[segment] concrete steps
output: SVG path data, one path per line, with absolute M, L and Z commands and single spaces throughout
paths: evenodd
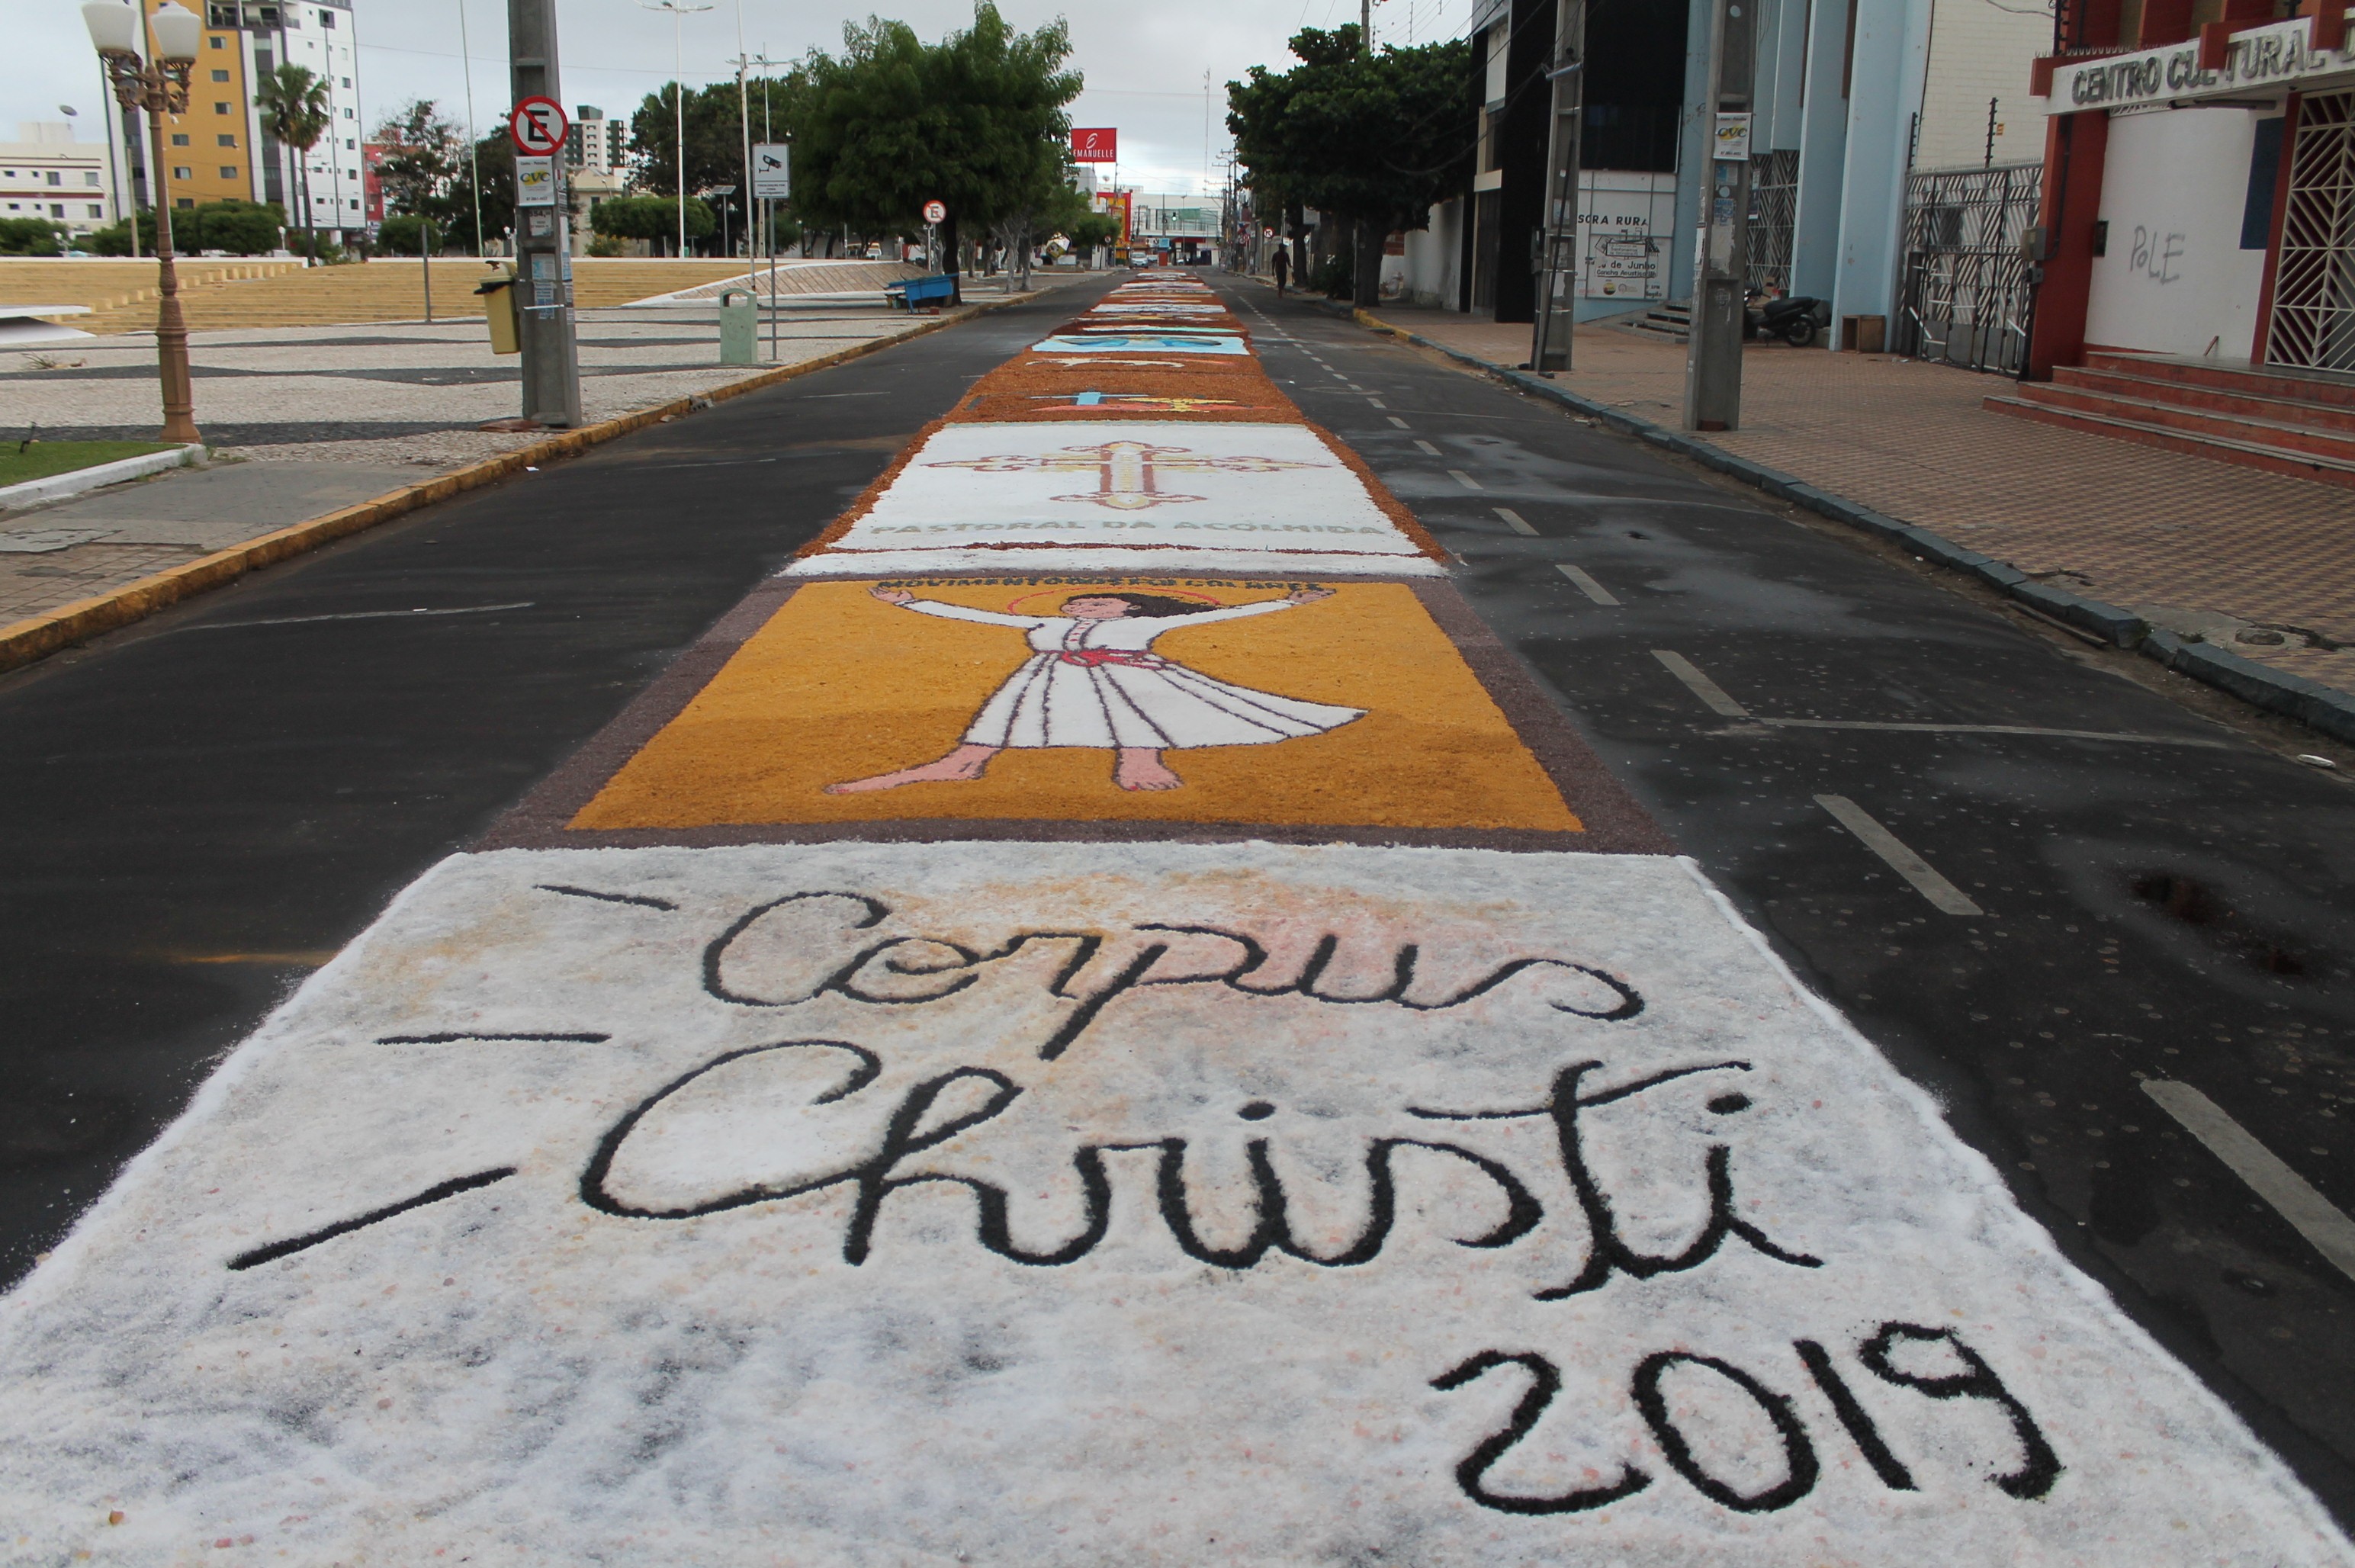
M 1690 302 L 1667 303 L 1646 312 L 1641 317 L 1614 324 L 1619 329 L 1642 336 L 1681 343 L 1689 340 Z
M 2021 384 L 2015 392 L 1989 395 L 1983 403 L 1990 411 L 2355 489 L 2355 381 L 2140 355 L 2094 353 L 2084 367 L 2056 369 L 2052 382 Z

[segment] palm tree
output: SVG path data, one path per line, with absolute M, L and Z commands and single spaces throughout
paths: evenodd
M 313 221 L 306 157 L 333 123 L 326 82 L 305 68 L 287 62 L 278 66 L 260 81 L 254 94 L 265 131 L 282 145 L 297 151 L 296 169 L 301 177 L 302 214 L 309 240 L 309 261 L 317 264 L 317 238 Z

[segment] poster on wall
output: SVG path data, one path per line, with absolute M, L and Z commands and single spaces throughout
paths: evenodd
M 1579 220 L 1580 294 L 1591 298 L 1643 302 L 1666 296 L 1667 239 L 1673 223 L 1673 176 L 1598 171 L 1584 177 Z

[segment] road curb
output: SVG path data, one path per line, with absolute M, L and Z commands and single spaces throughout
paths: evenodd
M 1663 426 L 1384 321 L 1371 312 L 1315 301 L 1363 326 L 1412 342 L 1488 374 L 1520 391 L 1558 403 L 1596 422 L 1695 461 L 1776 497 L 1900 545 L 1920 559 L 1972 575 L 2040 613 L 2144 656 L 2262 709 L 2291 718 L 2341 741 L 2355 742 L 2355 696 L 2203 643 L 2185 641 L 2121 607 L 2053 587 L 2002 561 L 1724 450 L 1714 443 Z
M 568 432 L 258 538 L 98 595 L 0 627 L 0 672 L 15 669 L 105 632 L 119 629 L 211 588 L 529 467 L 581 452 L 655 423 L 883 350 L 999 308 L 1035 298 L 1034 293 L 972 304 L 889 338 L 856 346 Z
M 50 502 L 109 485 L 128 481 L 195 463 L 205 454 L 202 443 L 190 443 L 166 451 L 133 456 L 0 488 L 0 510 L 14 510 Z

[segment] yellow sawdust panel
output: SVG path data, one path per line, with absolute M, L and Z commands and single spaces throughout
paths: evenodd
M 940 618 L 874 597 L 867 581 L 803 586 L 666 728 L 623 766 L 570 825 L 591 830 L 878 821 L 911 818 L 1124 820 L 1582 831 L 1581 823 L 1454 646 L 1405 585 L 1347 584 L 1284 610 L 1189 627 L 1177 620 L 1149 648 L 1183 679 L 1200 677 L 1290 703 L 1365 710 L 1327 730 L 1260 743 L 1183 745 L 1159 753 L 1177 787 L 1131 791 L 1114 783 L 1114 751 L 1090 745 L 1010 746 L 989 756 L 978 780 L 916 783 L 867 793 L 829 794 L 826 787 L 931 763 L 954 752 L 1001 688 L 1043 668 L 1024 628 Z M 1028 616 L 1055 616 L 1071 598 L 1134 591 L 1199 600 L 1205 610 L 1285 599 L 1292 585 L 1142 577 L 1124 581 L 1039 588 L 1015 582 L 892 583 L 933 603 Z

